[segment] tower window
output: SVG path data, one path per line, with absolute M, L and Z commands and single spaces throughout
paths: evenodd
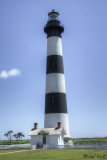
M 52 95 L 51 100 L 51 104 L 54 104 L 54 95 Z
M 54 60 L 51 60 L 51 67 L 53 70 L 54 66 Z

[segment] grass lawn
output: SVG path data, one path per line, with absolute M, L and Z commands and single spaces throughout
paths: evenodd
M 76 142 L 84 142 L 82 143 L 87 142 L 103 142 L 107 143 L 107 137 L 101 137 L 97 138 L 98 137 L 94 138 L 75 138 L 71 140 L 75 143 Z
M 5 155 L 0 154 L 0 160 L 88 160 L 86 159 L 95 160 L 100 160 L 102 159 L 107 160 L 107 150 L 98 150 L 92 149 L 94 150 L 90 149 L 49 149 L 51 150 L 45 149 L 47 150 L 32 150 L 21 152 L 12 153 L 4 154 Z M 10 151 L 0 151 L 0 153 L 5 153 Z M 9 152 L 13 152 L 15 151 L 11 151 Z
M 19 140 L 21 141 L 12 140 L 11 143 L 11 145 L 18 144 L 28 144 L 32 142 L 29 140 Z M 4 141 L 0 141 L 0 145 L 10 145 L 10 141 L 8 140 L 2 140 Z

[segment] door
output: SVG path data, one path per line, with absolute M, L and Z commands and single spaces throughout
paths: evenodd
M 46 144 L 46 134 L 44 134 L 43 137 L 43 144 Z

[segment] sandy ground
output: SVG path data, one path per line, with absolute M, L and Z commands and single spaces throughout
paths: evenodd
M 15 151 L 3 153 L 0 153 L 0 155 L 13 153 L 22 152 L 35 150 L 40 150 L 38 149 L 33 149 L 31 150 L 27 150 Z

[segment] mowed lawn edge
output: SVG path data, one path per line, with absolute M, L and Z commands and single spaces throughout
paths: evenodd
M 2 154 L 15 153 L 28 151 L 33 151 L 31 150 L 2 150 L 4 151 L 0 151 L 0 156 Z

